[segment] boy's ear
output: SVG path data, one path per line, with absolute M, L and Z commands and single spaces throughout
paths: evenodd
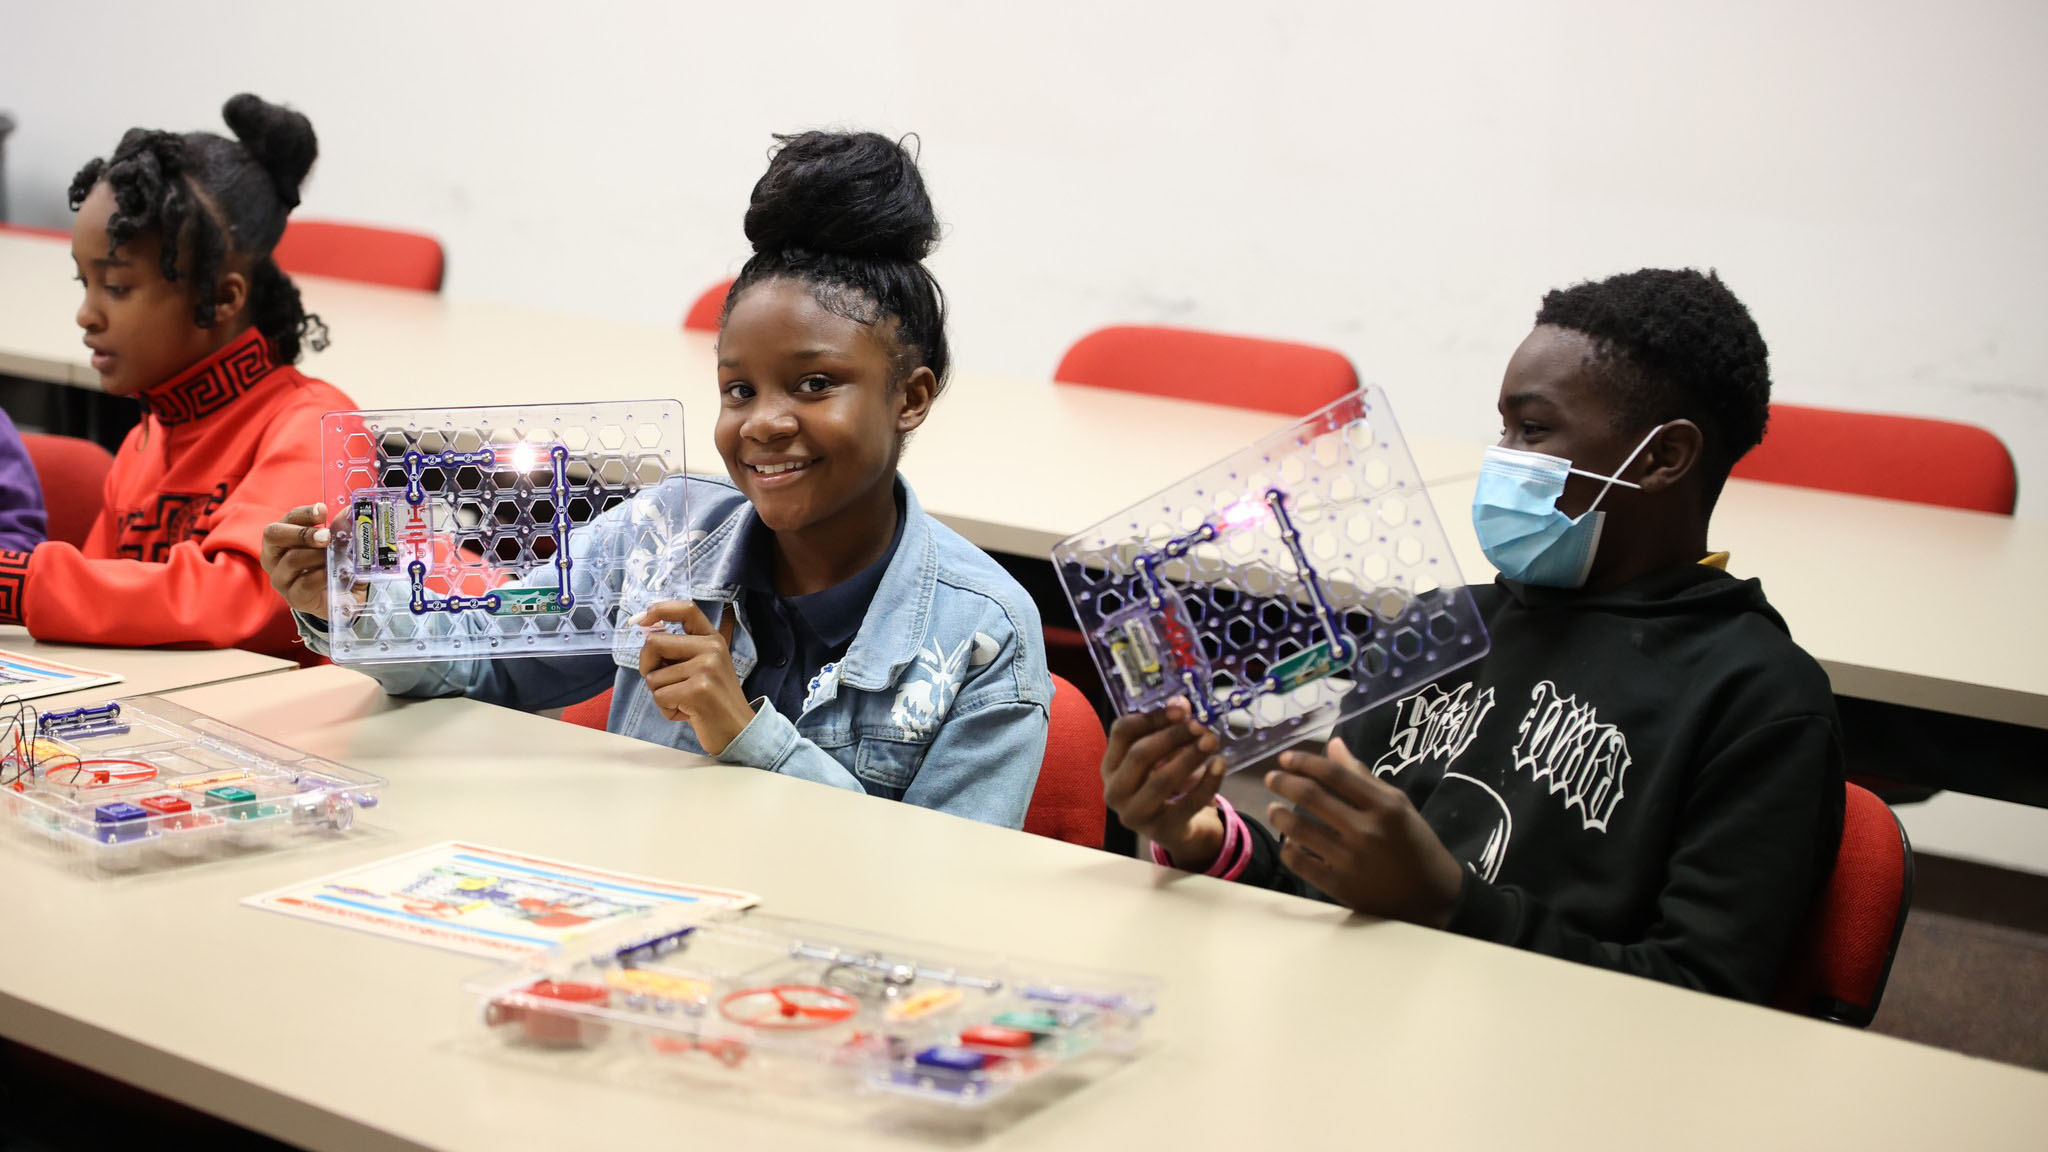
M 928 366 L 919 366 L 906 379 L 900 391 L 896 430 L 900 434 L 906 434 L 920 427 L 927 417 L 938 390 L 937 378 Z
M 215 288 L 214 323 L 216 327 L 224 325 L 242 312 L 249 300 L 249 279 L 244 273 L 231 271 L 221 277 Z
M 1673 487 L 1689 476 L 1698 464 L 1703 453 L 1704 437 L 1702 430 L 1690 420 L 1681 419 L 1668 423 L 1644 451 L 1644 471 L 1639 481 L 1645 492 L 1657 492 Z

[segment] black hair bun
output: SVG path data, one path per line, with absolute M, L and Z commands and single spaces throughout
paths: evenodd
M 812 132 L 776 137 L 782 144 L 753 190 L 743 227 L 756 252 L 796 251 L 915 262 L 924 259 L 938 243 L 939 224 L 914 157 L 901 144 L 875 133 Z
M 317 140 L 310 121 L 301 114 L 248 93 L 241 93 L 229 99 L 223 109 L 223 117 L 242 145 L 266 172 L 287 210 L 294 208 L 300 203 L 300 187 L 317 157 Z

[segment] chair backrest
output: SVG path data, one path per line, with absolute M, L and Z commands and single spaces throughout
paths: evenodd
M 599 730 L 606 730 L 614 689 L 608 688 L 599 695 L 567 707 L 563 711 L 561 717 L 564 721 Z
M 1025 819 L 1024 831 L 1098 849 L 1102 846 L 1106 814 L 1100 768 L 1107 737 L 1095 709 L 1082 692 L 1065 678 L 1053 675 L 1054 690 L 1046 749 L 1039 775 Z
M 86 439 L 52 434 L 25 433 L 21 436 L 44 494 L 49 539 L 82 547 L 103 507 L 105 477 L 113 464 L 113 456 L 102 446 Z
M 1911 902 L 1913 883 L 1912 853 L 1906 834 L 1890 808 L 1870 790 L 1846 783 L 1842 842 L 1829 880 L 1817 899 L 1806 933 L 1795 952 L 1777 999 L 1781 1008 L 1860 1027 L 1868 1026 L 1877 1012 Z
M 1055 373 L 1055 380 L 1296 415 L 1308 414 L 1358 389 L 1357 371 L 1342 353 L 1317 346 L 1198 330 L 1151 326 L 1110 326 L 1088 334 L 1068 349 Z
M 717 332 L 727 296 L 735 280 L 728 279 L 708 287 L 694 302 L 685 315 L 682 326 L 685 330 L 711 332 Z
M 289 223 L 272 256 L 287 273 L 314 275 L 430 292 L 441 291 L 446 261 L 441 242 L 428 235 L 383 227 L 294 218 Z
M 2016 503 L 2017 481 L 2012 456 L 1995 434 L 1972 425 L 1943 420 L 1772 403 L 1765 440 L 1738 461 L 1730 474 L 1740 478 L 2010 515 Z

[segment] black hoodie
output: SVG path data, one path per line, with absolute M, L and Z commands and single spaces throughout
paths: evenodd
M 1350 721 L 1339 730 L 1355 755 L 1406 793 L 1467 872 L 1450 928 L 1466 935 L 1751 1001 L 1771 996 L 1818 885 L 1828 875 L 1839 842 L 1843 803 L 1841 742 L 1827 675 L 1794 641 L 1756 582 L 1693 564 L 1600 594 L 1521 586 L 1504 580 L 1475 591 L 1493 643 L 1486 659 Z M 1275 837 L 1254 823 L 1254 855 L 1243 881 L 1318 896 L 1278 863 Z

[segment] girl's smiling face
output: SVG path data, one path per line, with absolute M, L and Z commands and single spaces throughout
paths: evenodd
M 108 224 L 116 203 L 108 184 L 96 185 L 79 207 L 72 234 L 74 263 L 84 294 L 76 316 L 104 392 L 125 397 L 168 380 L 224 346 L 243 326 L 224 322 L 241 310 L 247 283 L 239 273 L 225 274 L 215 296 L 218 302 L 214 327 L 202 329 L 193 318 L 194 303 L 187 282 L 166 280 L 160 267 L 161 239 L 153 232 L 133 238 L 110 253 Z
M 893 482 L 903 436 L 923 423 L 936 390 L 935 376 L 922 365 L 900 380 L 891 319 L 869 327 L 841 316 L 819 304 L 805 284 L 782 277 L 750 284 L 732 304 L 718 341 L 720 408 L 714 440 L 733 481 L 754 506 L 764 524 L 779 534 L 832 534 L 836 524 L 862 530 L 852 545 L 865 545 L 878 524 L 894 524 Z

